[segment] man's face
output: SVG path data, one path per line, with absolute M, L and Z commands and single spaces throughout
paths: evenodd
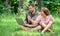
M 29 7 L 29 11 L 32 12 L 34 11 L 34 7 L 30 6 Z

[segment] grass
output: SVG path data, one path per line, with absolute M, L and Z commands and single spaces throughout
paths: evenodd
M 0 18 L 0 36 L 42 36 L 39 34 L 41 33 L 37 31 L 29 32 L 31 31 L 26 31 L 21 29 L 19 24 L 17 23 L 15 18 L 17 17 L 12 15 L 12 16 L 9 15 L 5 16 L 1 15 Z M 53 35 L 49 32 L 45 32 L 44 36 L 60 36 L 60 18 L 56 17 L 55 18 L 56 21 L 53 27 L 54 31 L 55 31 L 55 35 Z

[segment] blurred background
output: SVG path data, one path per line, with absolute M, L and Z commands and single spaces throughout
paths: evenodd
M 53 30 L 54 30 L 56 34 L 52 36 L 59 36 L 60 36 L 60 27 L 59 29 L 60 25 L 60 0 L 0 0 L 0 36 L 42 36 L 39 34 L 41 33 L 37 31 L 33 32 L 30 32 L 22 30 L 20 27 L 22 24 L 19 24 L 18 22 L 23 23 L 21 22 L 20 21 L 19 19 L 22 18 L 23 22 L 24 21 L 26 13 L 30 10 L 28 10 L 28 5 L 32 3 L 33 3 L 38 11 L 40 11 L 41 7 L 47 7 L 50 11 L 50 12 L 53 16 L 55 20 L 55 22 L 53 26 Z M 47 32 L 43 35 L 46 36 L 51 36 L 53 35 L 52 34 Z M 17 21 L 17 20 L 18 20 L 18 21 Z

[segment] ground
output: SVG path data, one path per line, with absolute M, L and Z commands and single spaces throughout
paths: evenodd
M 30 32 L 32 31 L 26 31 L 21 29 L 19 24 L 17 23 L 15 18 L 17 17 L 15 16 L 9 16 L 11 15 L 7 16 L 2 16 L 4 15 L 0 16 L 0 36 L 41 36 L 40 32 L 36 31 Z M 44 36 L 60 36 L 60 18 L 56 17 L 55 18 L 55 23 L 53 25 L 53 29 L 55 33 L 54 35 L 49 32 L 45 32 Z

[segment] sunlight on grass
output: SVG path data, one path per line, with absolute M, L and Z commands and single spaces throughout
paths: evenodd
M 16 20 L 14 19 L 3 19 L 0 21 L 5 22 L 16 22 Z

